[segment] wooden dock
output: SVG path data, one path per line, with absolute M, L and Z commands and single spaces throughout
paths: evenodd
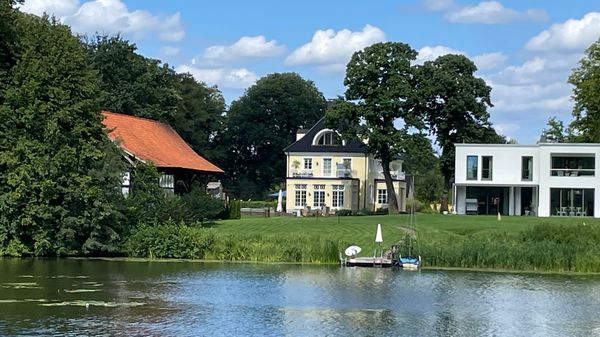
M 340 260 L 342 266 L 349 267 L 373 267 L 388 268 L 393 266 L 394 260 L 383 257 L 355 257 L 351 258 L 345 258 Z

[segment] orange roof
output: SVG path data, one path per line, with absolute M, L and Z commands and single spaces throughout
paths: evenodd
M 126 151 L 138 158 L 142 160 L 152 162 L 156 167 L 169 168 L 181 168 L 207 172 L 224 173 L 221 169 L 196 153 L 169 125 L 154 120 L 111 112 L 103 111 L 102 114 L 104 118 L 102 122 L 104 126 L 108 129 L 108 134 L 112 141 L 118 141 L 120 146 Z

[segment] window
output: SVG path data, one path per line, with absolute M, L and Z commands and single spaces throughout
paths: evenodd
M 477 180 L 478 162 L 478 157 L 476 156 L 467 156 L 467 180 Z
M 491 156 L 482 156 L 482 179 L 485 180 L 492 180 L 492 165 L 493 161 Z
M 174 193 L 174 175 L 166 174 L 164 174 L 160 176 L 159 181 L 159 186 L 169 193 Z
M 595 154 L 579 154 L 575 155 L 563 154 L 552 154 L 551 175 L 554 176 L 568 176 L 572 177 L 583 176 L 595 176 Z
M 387 189 L 378 189 L 377 192 L 377 199 L 379 204 L 387 204 L 388 202 L 388 197 L 387 199 L 388 194 L 387 193 Z
M 304 169 L 307 170 L 312 170 L 312 158 L 304 158 Z
M 318 207 L 325 206 L 325 185 L 314 185 L 313 188 L 314 189 L 313 196 L 313 205 L 314 207 Z
M 522 157 L 522 180 L 524 180 L 531 181 L 533 177 L 533 157 L 529 156 L 524 156 L 526 157 Z
M 306 205 L 306 191 L 307 185 L 305 184 L 296 184 L 295 187 L 295 207 L 305 207 Z
M 352 170 L 352 159 L 350 158 L 344 158 L 343 161 L 344 168 L 348 170 Z
M 332 172 L 332 159 L 330 158 L 324 158 L 323 161 L 323 176 L 331 176 Z
M 332 207 L 336 207 L 340 208 L 344 206 L 344 186 L 342 185 L 333 185 L 332 188 Z
M 129 172 L 125 172 L 123 175 L 122 180 L 122 195 L 126 198 L 129 196 L 130 192 L 130 186 L 131 188 L 130 181 L 130 174 Z
M 330 131 L 321 135 L 318 139 L 316 145 L 322 145 L 337 146 L 342 144 L 341 140 L 338 134 L 332 131 Z

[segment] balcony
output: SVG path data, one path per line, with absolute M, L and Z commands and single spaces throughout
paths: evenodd
M 550 175 L 553 176 L 574 177 L 589 176 L 595 176 L 595 158 L 594 154 L 580 154 L 576 155 L 560 154 L 554 154 L 552 157 Z
M 292 170 L 292 177 L 300 178 L 304 178 L 313 177 L 313 173 L 312 170 Z
M 397 170 L 395 171 L 390 171 L 390 173 L 392 177 L 392 179 L 405 180 L 405 173 L 401 171 Z M 381 179 L 381 180 L 385 179 L 384 174 L 383 176 L 383 171 L 379 171 L 376 176 L 375 179 Z

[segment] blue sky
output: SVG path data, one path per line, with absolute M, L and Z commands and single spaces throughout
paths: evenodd
M 78 33 L 120 33 L 137 44 L 142 55 L 163 60 L 179 71 L 190 71 L 198 80 L 220 87 L 228 103 L 243 94 L 244 90 L 260 77 L 273 72 L 294 71 L 313 81 L 326 97 L 331 98 L 343 93 L 344 66 L 353 52 L 379 41 L 398 41 L 408 43 L 419 52 L 419 63 L 447 53 L 462 53 L 473 59 L 479 68 L 478 74 L 491 86 L 494 108 L 490 109 L 491 118 L 498 131 L 522 143 L 534 143 L 549 117 L 554 116 L 569 122 L 572 105 L 570 98 L 571 88 L 565 81 L 588 45 L 600 38 L 600 9 L 595 1 L 574 0 L 568 1 L 508 1 L 427 0 L 335 1 L 192 1 L 180 0 L 158 1 L 122 0 L 26 0 L 21 10 L 37 14 L 48 12 L 58 17 Z

